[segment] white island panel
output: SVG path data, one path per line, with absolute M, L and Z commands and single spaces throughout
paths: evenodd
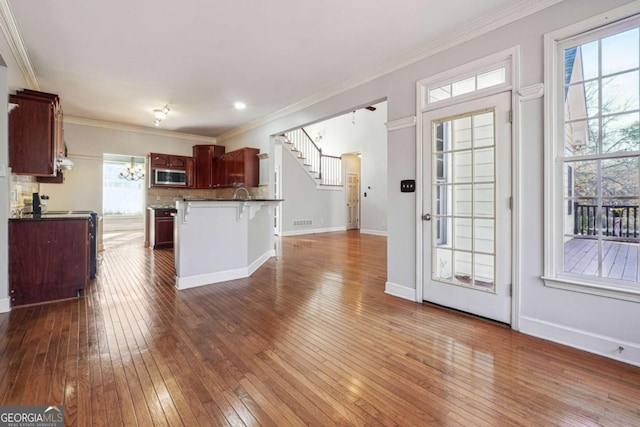
M 273 213 L 279 201 L 178 201 L 175 222 L 175 238 L 174 247 L 177 289 L 183 289 L 251 276 L 254 271 L 275 254 L 273 234 Z

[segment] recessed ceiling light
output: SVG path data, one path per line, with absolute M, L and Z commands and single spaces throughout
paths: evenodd
M 235 108 L 239 110 L 247 109 L 246 108 L 246 104 L 242 102 L 235 102 L 234 105 Z

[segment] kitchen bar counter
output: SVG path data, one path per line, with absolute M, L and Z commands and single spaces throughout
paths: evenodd
M 273 222 L 275 208 L 280 204 L 281 200 L 267 199 L 244 200 L 240 199 L 184 199 L 176 202 L 177 213 L 174 219 L 174 230 L 175 234 L 174 251 L 176 274 L 176 288 L 183 289 L 247 277 L 275 254 Z
M 284 199 L 265 199 L 255 198 L 247 199 L 235 198 L 237 199 L 231 198 L 185 198 L 181 201 L 190 202 L 248 202 L 280 202 Z
M 11 221 L 37 221 L 60 220 L 80 220 L 84 219 L 88 220 L 91 219 L 91 215 L 87 213 L 88 214 L 81 214 L 73 213 L 75 214 L 59 213 L 44 213 L 40 215 L 25 214 L 19 217 L 8 218 Z

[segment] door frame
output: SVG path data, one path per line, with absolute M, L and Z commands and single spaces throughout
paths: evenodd
M 415 301 L 423 303 L 424 276 L 423 261 L 425 252 L 423 226 L 422 226 L 424 168 L 423 161 L 423 133 L 422 116 L 424 112 L 442 108 L 447 106 L 493 95 L 511 89 L 511 100 L 512 120 L 511 124 L 512 142 L 511 159 L 512 163 L 511 186 L 512 191 L 511 270 L 512 297 L 511 318 L 511 329 L 519 330 L 521 260 L 520 240 L 522 235 L 520 207 L 520 175 L 521 167 L 520 144 L 520 107 L 519 103 L 520 87 L 520 50 L 519 45 L 511 48 L 418 81 L 416 85 L 416 150 L 415 231 L 416 239 L 415 244 L 416 250 L 415 271 Z M 458 77 L 462 78 L 498 63 L 507 61 L 508 67 L 508 77 L 510 84 L 504 85 L 499 85 L 492 89 L 478 91 L 470 94 L 457 97 L 449 101 L 442 101 L 433 105 L 427 105 L 425 101 L 428 87 L 441 81 L 454 80 Z

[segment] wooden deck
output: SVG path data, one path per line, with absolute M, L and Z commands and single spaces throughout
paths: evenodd
M 66 424 L 73 426 L 180 426 L 302 426 L 363 425 L 438 426 L 549 426 L 640 425 L 640 368 L 514 332 L 508 327 L 437 307 L 407 301 L 384 294 L 386 275 L 386 238 L 352 232 L 282 238 L 278 243 L 278 254 L 249 278 L 181 291 L 175 291 L 172 250 L 149 250 L 137 245 L 119 244 L 104 252 L 99 275 L 80 299 L 15 309 L 0 316 L 0 405 L 64 404 Z
M 638 249 L 639 245 L 636 243 L 630 243 L 606 241 L 603 245 L 603 269 L 602 276 L 608 278 L 635 282 L 639 282 L 638 271 Z M 587 239 L 575 238 L 566 242 L 564 248 L 565 272 L 575 273 L 589 275 L 598 275 L 598 264 L 597 241 L 592 239 Z

